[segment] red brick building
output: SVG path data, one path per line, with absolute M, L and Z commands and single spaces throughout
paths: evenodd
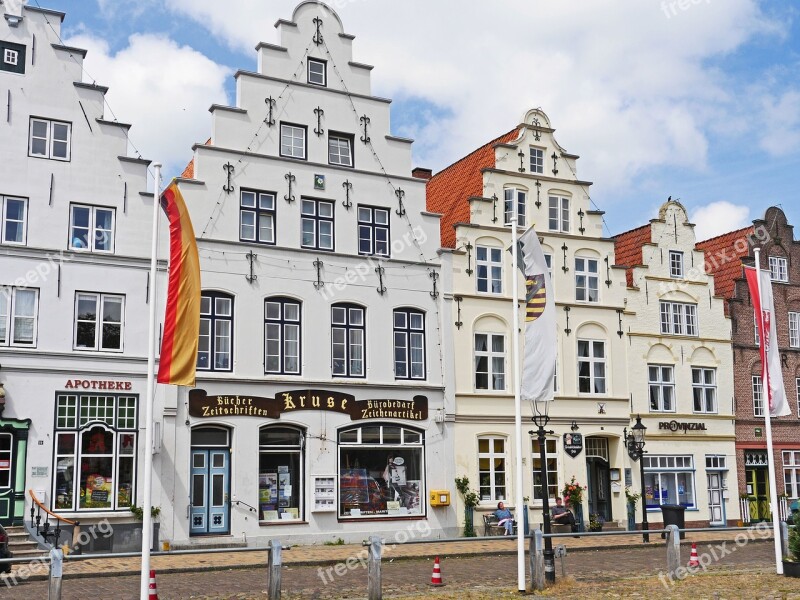
M 780 513 L 785 513 L 787 504 L 800 496 L 800 426 L 798 408 L 800 389 L 800 242 L 794 240 L 793 229 L 781 208 L 773 207 L 767 210 L 764 219 L 755 220 L 752 226 L 699 243 L 698 247 L 706 252 L 706 271 L 715 275 L 715 294 L 726 299 L 726 309 L 731 317 L 734 366 L 734 385 L 736 424 L 736 460 L 740 484 L 739 497 L 743 520 L 764 520 L 770 515 L 765 422 L 766 398 L 761 380 L 760 342 L 755 324 L 753 307 L 742 266 L 755 266 L 753 248 L 761 247 L 761 268 L 771 272 L 784 384 L 792 415 L 772 419 L 774 453 Z

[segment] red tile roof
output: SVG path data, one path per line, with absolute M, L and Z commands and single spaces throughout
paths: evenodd
M 454 223 L 470 222 L 469 197 L 483 197 L 483 178 L 482 169 L 495 166 L 495 153 L 494 148 L 496 144 L 509 142 L 518 136 L 516 128 L 482 146 L 470 154 L 441 171 L 431 178 L 427 184 L 427 211 L 443 215 L 440 222 L 441 232 L 441 246 L 454 248 L 456 241 Z
M 619 234 L 615 238 L 615 266 L 626 266 L 626 279 L 628 287 L 633 287 L 633 268 L 643 264 L 643 245 L 652 242 L 651 229 L 651 225 L 647 224 L 638 228 Z
M 190 179 L 194 179 L 195 169 L 194 158 L 192 158 L 183 171 L 180 176 L 181 178 Z M 204 145 L 211 145 L 211 138 L 208 138 Z
M 697 248 L 705 252 L 705 267 L 708 274 L 714 275 L 715 295 L 728 299 L 734 296 L 735 281 L 743 276 L 741 259 L 749 254 L 751 249 L 750 239 L 754 232 L 754 227 L 750 226 L 739 230 L 727 233 L 717 237 L 698 243 Z M 728 309 L 726 302 L 726 314 Z

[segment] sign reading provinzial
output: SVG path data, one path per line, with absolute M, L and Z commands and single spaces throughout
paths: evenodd
M 583 438 L 582 434 L 576 433 L 565 433 L 563 437 L 564 439 L 564 451 L 573 458 L 577 457 L 583 451 Z
M 352 420 L 371 419 L 396 419 L 422 421 L 428 418 L 428 397 L 419 395 L 410 400 L 377 399 L 356 401 L 354 396 L 345 393 L 321 390 L 295 390 L 278 393 L 275 398 L 238 395 L 226 395 L 208 396 L 204 389 L 194 389 L 189 392 L 189 415 L 198 418 L 209 418 L 243 416 L 277 419 L 283 414 L 306 410 L 318 410 L 348 414 Z
M 659 430 L 668 430 L 672 432 L 682 431 L 685 433 L 688 431 L 706 431 L 706 424 L 701 422 L 689 423 L 679 422 L 675 420 L 672 420 L 668 422 L 659 422 Z

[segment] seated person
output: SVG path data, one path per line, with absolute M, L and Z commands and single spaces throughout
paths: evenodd
M 562 498 L 558 497 L 556 499 L 556 506 L 551 509 L 551 520 L 553 524 L 569 525 L 574 533 L 577 529 L 574 516 L 570 510 L 566 508 L 563 504 Z
M 498 520 L 498 525 L 505 527 L 504 535 L 513 535 L 513 531 L 514 521 L 512 513 L 505 507 L 502 501 L 498 503 L 498 507 L 494 514 L 494 515 Z

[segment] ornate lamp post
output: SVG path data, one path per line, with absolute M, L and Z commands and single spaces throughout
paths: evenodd
M 647 514 L 643 457 L 646 452 L 644 449 L 645 441 L 646 426 L 642 424 L 640 414 L 636 418 L 636 423 L 632 426 L 630 435 L 625 427 L 624 431 L 624 440 L 630 457 L 634 460 L 639 461 L 640 471 L 642 510 L 642 523 L 643 537 L 643 542 L 648 543 L 649 541 Z
M 542 497 L 543 532 L 546 536 L 551 533 L 551 527 L 549 501 L 549 496 L 546 449 L 546 435 L 555 433 L 545 429 L 550 420 L 548 412 L 551 401 L 537 401 L 532 403 L 533 413 L 532 421 L 537 427 L 537 431 L 529 431 L 531 435 L 536 434 L 539 445 L 540 468 L 539 473 L 541 483 Z M 544 560 L 545 579 L 550 584 L 555 583 L 555 559 L 551 537 L 545 537 L 543 554 Z

